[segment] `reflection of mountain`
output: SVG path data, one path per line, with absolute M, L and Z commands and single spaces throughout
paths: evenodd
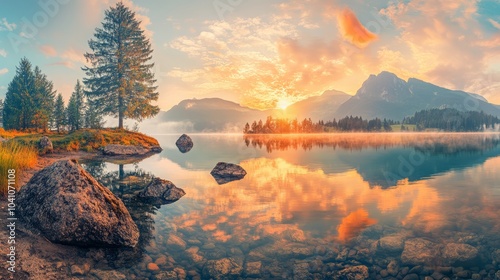
M 452 170 L 466 168 L 483 163 L 489 158 L 500 156 L 500 141 L 496 135 L 467 134 L 340 134 L 327 136 L 322 135 L 310 136 L 248 136 L 243 139 L 237 136 L 216 138 L 200 136 L 195 140 L 197 150 L 189 154 L 179 156 L 179 152 L 174 149 L 165 149 L 161 155 L 175 162 L 185 169 L 210 171 L 218 160 L 238 163 L 246 159 L 267 156 L 273 158 L 282 158 L 293 164 L 307 166 L 312 170 L 319 169 L 327 173 L 340 173 L 354 168 L 373 186 L 377 185 L 387 187 L 395 185 L 397 181 L 408 178 L 411 182 L 419 180 Z
M 371 75 L 353 97 L 340 106 L 335 113 L 335 117 L 340 118 L 351 115 L 370 119 L 376 117 L 397 120 L 402 120 L 404 117 L 411 116 L 416 112 L 424 109 L 437 108 L 454 108 L 460 111 L 482 111 L 490 115 L 500 116 L 500 107 L 489 103 L 481 96 L 460 91 L 450 90 L 416 79 L 411 78 L 407 81 L 402 80 L 392 73 L 387 72 L 383 72 L 376 76 Z

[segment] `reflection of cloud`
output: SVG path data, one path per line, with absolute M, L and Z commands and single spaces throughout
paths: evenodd
M 359 210 L 352 212 L 344 218 L 342 220 L 341 224 L 337 227 L 338 233 L 338 237 L 340 241 L 345 242 L 350 240 L 358 235 L 362 231 L 366 228 L 377 223 L 377 220 L 370 218 L 368 212 L 363 209 L 359 209 Z
M 2 49 L 0 49 L 0 56 L 5 57 L 7 56 L 7 54 L 6 50 Z
M 358 46 L 362 47 L 366 45 L 377 38 L 377 36 L 366 29 L 360 22 L 356 16 L 351 10 L 346 8 L 338 14 L 338 21 L 340 29 L 344 38 L 348 40 L 352 43 Z
M 9 72 L 10 71 L 6 68 L 2 68 L 1 70 L 0 68 L 0 75 L 3 75 Z
M 438 193 L 424 183 L 397 186 L 389 189 L 383 189 L 379 187 L 371 187 L 355 170 L 333 175 L 326 174 L 321 170 L 316 170 L 303 166 L 294 165 L 280 158 L 275 159 L 257 158 L 239 163 L 249 173 L 243 180 L 220 186 L 216 185 L 208 172 L 200 171 L 183 171 L 187 185 L 177 184 L 186 190 L 186 199 L 193 199 L 206 207 L 175 218 L 179 227 L 205 231 L 216 240 L 226 242 L 230 236 L 236 240 L 245 241 L 268 237 L 283 238 L 296 241 L 304 240 L 309 233 L 304 231 L 305 228 L 311 229 L 310 223 L 314 224 L 321 221 L 329 226 L 319 233 L 326 239 L 336 234 L 327 230 L 331 227 L 338 230 L 339 240 L 346 241 L 358 234 L 365 228 L 382 219 L 399 223 L 401 218 L 407 215 L 406 207 L 411 206 L 411 215 L 408 219 L 417 219 L 428 213 L 440 211 L 439 199 L 428 201 L 428 197 L 433 197 Z M 366 209 L 375 209 L 368 213 Z M 174 173 L 175 169 L 169 168 Z

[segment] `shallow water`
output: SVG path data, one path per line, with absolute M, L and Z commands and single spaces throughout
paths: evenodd
M 124 201 L 142 232 L 138 248 L 108 251 L 105 263 L 94 260 L 100 269 L 115 269 L 121 273 L 144 279 L 207 278 L 211 277 L 230 278 L 340 278 L 356 275 L 374 278 L 407 276 L 411 274 L 453 277 L 462 274 L 465 278 L 494 279 L 500 268 L 500 171 L 500 136 L 496 134 L 343 134 L 337 135 L 285 136 L 257 136 L 245 138 L 241 135 L 193 135 L 194 149 L 183 155 L 174 144 L 178 135 L 155 135 L 165 151 L 138 163 L 121 166 L 112 163 L 88 162 L 83 166 Z M 151 176 L 167 179 L 186 191 L 186 195 L 175 203 L 155 206 L 136 200 L 134 195 Z M 248 172 L 244 179 L 219 185 L 209 173 L 219 160 L 239 164 Z M 157 262 L 159 270 L 151 266 L 151 262 Z

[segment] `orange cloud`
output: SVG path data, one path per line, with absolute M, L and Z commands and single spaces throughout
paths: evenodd
M 366 228 L 372 225 L 377 223 L 377 220 L 370 218 L 368 212 L 363 209 L 359 209 L 358 211 L 352 212 L 347 216 L 343 218 L 341 223 L 338 227 L 338 236 L 340 241 L 345 242 L 355 237 L 362 231 Z
M 342 33 L 343 37 L 352 43 L 360 47 L 366 46 L 369 43 L 378 37 L 365 28 L 360 22 L 354 13 L 349 9 L 347 8 L 341 11 L 337 17 L 341 33 Z
M 57 52 L 54 47 L 53 47 L 49 45 L 43 45 L 39 47 L 41 51 L 45 56 L 53 57 L 57 55 Z

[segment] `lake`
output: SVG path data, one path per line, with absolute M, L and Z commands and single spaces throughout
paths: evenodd
M 101 257 L 93 258 L 95 268 L 116 270 L 130 278 L 145 279 L 203 279 L 212 277 L 222 279 L 250 278 L 319 279 L 354 279 L 395 277 L 399 279 L 417 279 L 421 276 L 431 275 L 435 279 L 458 277 L 480 279 L 495 279 L 500 273 L 500 134 L 404 134 L 391 133 L 385 134 L 285 135 L 280 136 L 206 135 L 191 135 L 195 146 L 188 153 L 182 154 L 174 144 L 179 135 L 155 135 L 164 151 L 137 163 L 121 165 L 93 161 L 84 163 L 84 167 L 125 202 L 141 232 L 139 244 L 135 249 L 109 249 Z M 187 193 L 174 204 L 154 205 L 135 200 L 134 195 L 151 176 L 168 179 Z M 242 180 L 219 185 L 209 173 L 219 161 L 240 164 L 248 173 Z

